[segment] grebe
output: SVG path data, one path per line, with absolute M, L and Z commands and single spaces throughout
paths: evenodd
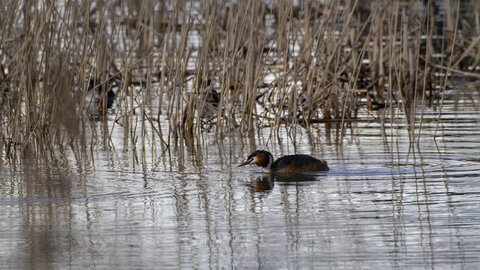
M 106 110 L 112 107 L 115 99 L 115 93 L 110 89 L 105 94 L 106 87 L 105 83 L 101 84 L 97 84 L 97 80 L 91 79 L 89 82 L 89 86 L 88 91 L 85 98 L 85 107 L 88 114 L 91 117 L 98 120 L 102 116 L 106 115 Z
M 306 155 L 288 155 L 275 160 L 270 152 L 262 150 L 257 150 L 248 156 L 247 160 L 238 166 L 244 166 L 253 162 L 255 164 L 262 167 L 264 172 L 304 172 L 325 171 L 329 170 L 326 160 L 320 160 L 310 156 Z

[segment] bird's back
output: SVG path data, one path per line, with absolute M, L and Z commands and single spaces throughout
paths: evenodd
M 329 170 L 328 166 L 326 161 L 317 159 L 313 157 L 306 155 L 290 155 L 279 158 L 272 165 L 272 170 L 275 172 L 306 172 L 321 171 L 325 171 Z

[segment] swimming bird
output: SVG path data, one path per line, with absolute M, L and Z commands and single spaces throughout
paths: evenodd
M 90 117 L 97 119 L 106 114 L 106 110 L 112 107 L 115 99 L 115 93 L 111 89 L 105 92 L 106 84 L 101 84 L 97 85 L 96 79 L 89 80 L 89 89 L 85 97 L 85 107 L 87 112 Z
M 326 161 L 317 159 L 311 156 L 305 155 L 287 155 L 275 160 L 270 152 L 262 150 L 257 150 L 248 156 L 247 160 L 238 166 L 244 166 L 253 162 L 255 164 L 262 167 L 264 172 L 305 172 L 326 171 L 330 170 Z

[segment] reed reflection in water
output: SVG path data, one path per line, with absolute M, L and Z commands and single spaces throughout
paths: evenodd
M 101 268 L 248 268 L 335 268 L 339 269 L 418 268 L 473 268 L 478 265 L 480 256 L 480 211 L 478 207 L 480 191 L 477 153 L 478 143 L 474 138 L 480 134 L 480 129 L 473 123 L 468 130 L 469 136 L 457 137 L 456 124 L 445 125 L 442 137 L 435 144 L 424 136 L 418 150 L 409 153 L 409 136 L 398 136 L 398 151 L 390 152 L 387 146 L 378 147 L 382 141 L 377 128 L 362 124 L 358 134 L 341 144 L 325 139 L 321 153 L 310 147 L 306 138 L 296 151 L 327 159 L 331 170 L 326 173 L 304 175 L 295 177 L 263 175 L 257 167 L 237 168 L 249 151 L 239 144 L 232 144 L 229 151 L 213 140 L 202 154 L 187 154 L 182 165 L 160 161 L 153 169 L 141 171 L 122 164 L 131 157 L 128 152 L 118 152 L 113 156 L 101 153 L 95 158 L 96 166 L 82 171 L 67 169 L 49 170 L 45 168 L 25 165 L 17 174 L 3 167 L 1 174 L 0 227 L 1 231 L 0 257 L 8 268 L 38 269 L 94 267 Z M 292 153 L 293 148 L 276 145 L 269 149 L 277 156 Z M 424 126 L 425 133 L 434 132 L 434 124 Z

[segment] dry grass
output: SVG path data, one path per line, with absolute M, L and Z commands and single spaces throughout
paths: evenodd
M 1 38 L 0 49 L 0 102 L 1 108 L 0 163 L 14 165 L 25 158 L 50 164 L 67 162 L 66 153 L 73 153 L 78 164 L 90 164 L 97 146 L 116 148 L 110 138 L 114 129 L 123 129 L 128 146 L 136 163 L 146 164 L 145 151 L 168 151 L 173 147 L 202 148 L 205 133 L 214 133 L 219 139 L 233 130 L 241 132 L 260 132 L 268 127 L 274 139 L 280 127 L 285 127 L 294 138 L 298 126 L 313 134 L 322 127 L 321 123 L 338 122 L 344 127 L 353 121 L 359 121 L 359 110 L 376 111 L 388 116 L 393 126 L 397 109 L 404 114 L 413 140 L 421 135 L 422 111 L 427 106 L 441 106 L 449 77 L 455 74 L 479 78 L 475 71 L 480 62 L 479 14 L 480 6 L 476 1 L 397 1 L 316 1 L 301 1 L 297 6 L 291 1 L 196 1 L 66 1 L 61 4 L 54 1 L 3 1 L 0 11 Z M 90 78 L 96 78 L 104 95 L 112 86 L 117 93 L 115 110 L 94 122 L 84 111 Z M 467 6 L 472 12 L 459 11 Z M 420 128 L 415 129 L 414 122 L 420 122 Z M 103 121 L 108 117 L 115 121 Z

